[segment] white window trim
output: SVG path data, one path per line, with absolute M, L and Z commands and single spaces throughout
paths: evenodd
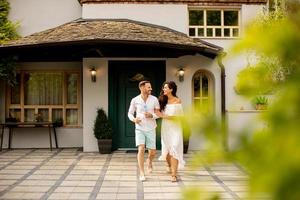
M 194 8 L 190 8 L 189 11 L 195 10 L 197 11 L 202 10 L 204 11 L 203 15 L 204 19 L 204 23 L 203 26 L 188 26 L 188 34 L 190 28 L 194 28 L 195 32 L 195 36 L 189 36 L 192 38 L 200 38 L 219 39 L 239 39 L 241 35 L 241 9 L 239 8 Z M 209 26 L 205 23 L 207 23 L 206 17 L 207 19 L 207 14 L 205 13 L 210 10 L 216 10 L 221 11 L 221 25 L 219 26 Z M 238 11 L 238 25 L 236 26 L 225 26 L 224 23 L 224 11 Z M 203 28 L 204 30 L 204 36 L 198 36 L 198 28 Z M 207 36 L 207 30 L 208 28 L 212 28 L 213 30 L 213 35 L 211 36 Z M 216 30 L 217 28 L 221 28 L 221 36 L 215 36 Z M 224 36 L 224 30 L 228 28 L 229 30 L 230 28 L 230 36 Z M 234 29 L 238 29 L 239 33 L 239 35 L 237 36 L 233 36 L 233 31 Z M 189 23 L 189 18 L 188 20 L 188 25 Z

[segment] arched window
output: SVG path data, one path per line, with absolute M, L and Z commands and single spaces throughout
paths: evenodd
M 213 80 L 213 76 L 210 72 L 202 70 L 199 70 L 194 74 L 192 82 L 193 98 L 193 104 L 195 109 L 202 112 L 211 111 L 212 111 L 213 107 L 213 86 L 214 81 Z

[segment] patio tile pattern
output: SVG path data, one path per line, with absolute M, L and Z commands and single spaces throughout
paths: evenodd
M 126 153 L 126 151 L 116 151 L 112 154 L 104 155 L 97 153 L 84 153 L 79 149 L 57 149 L 50 151 L 47 149 L 25 149 L 5 150 L 0 153 L 0 199 L 136 199 L 140 200 L 153 199 L 182 199 L 181 192 L 185 187 L 196 186 L 203 187 L 207 193 L 214 192 L 218 192 L 223 199 L 240 199 L 247 193 L 247 186 L 246 182 L 249 177 L 236 164 L 221 164 L 199 168 L 191 168 L 189 162 L 184 170 L 179 172 L 179 181 L 175 183 L 170 182 L 170 175 L 165 172 L 165 163 L 157 161 L 158 153 L 154 163 L 154 171 L 150 174 L 146 174 L 147 181 L 143 182 L 138 181 L 138 170 L 135 153 Z M 192 158 L 193 152 L 185 155 L 187 161 Z

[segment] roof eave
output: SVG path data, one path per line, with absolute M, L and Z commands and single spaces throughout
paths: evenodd
M 211 47 L 211 48 L 203 46 L 197 46 L 189 45 L 177 44 L 161 42 L 147 41 L 141 41 L 119 40 L 112 40 L 95 39 L 91 40 L 85 40 L 69 41 L 59 42 L 39 43 L 20 45 L 18 45 L 0 46 L 0 52 L 11 51 L 23 49 L 30 49 L 42 47 L 58 47 L 76 45 L 96 45 L 107 44 L 134 45 L 146 45 L 160 47 L 176 49 L 181 50 L 187 50 L 194 51 L 200 54 L 209 55 L 208 57 L 214 58 L 216 56 L 221 52 L 224 50 L 220 47 L 216 46 Z

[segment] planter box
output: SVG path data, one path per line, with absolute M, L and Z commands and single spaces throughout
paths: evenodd
M 100 139 L 99 141 L 98 139 L 98 144 L 99 152 L 102 154 L 110 154 L 112 151 L 112 139 Z

